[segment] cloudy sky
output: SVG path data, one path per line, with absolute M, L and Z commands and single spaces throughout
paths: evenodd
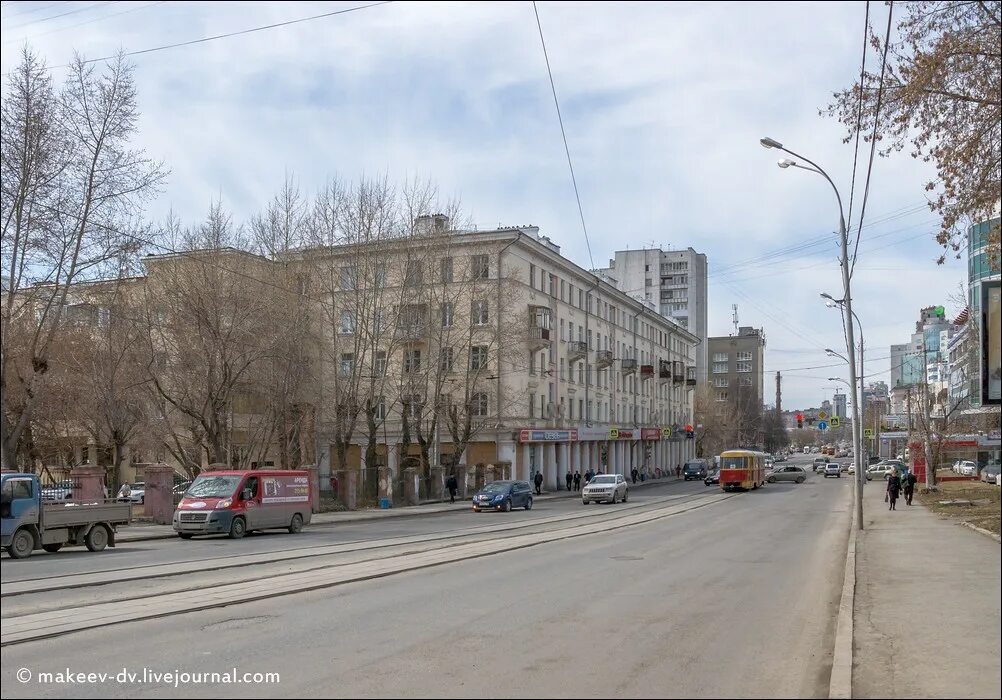
M 710 257 L 710 334 L 731 332 L 731 304 L 738 304 L 741 325 L 761 326 L 767 334 L 767 388 L 777 370 L 784 372 L 784 407 L 816 406 L 834 390 L 829 376 L 848 376 L 822 349 L 845 347 L 838 313 L 821 304 L 819 292 L 841 293 L 836 244 L 837 210 L 828 184 L 810 172 L 776 168 L 777 152 L 763 149 L 757 140 L 767 134 L 824 165 L 848 198 L 853 155 L 838 124 L 817 115 L 835 89 L 850 83 L 859 69 L 864 9 L 863 2 L 689 3 L 538 3 L 595 258 L 590 260 L 583 238 L 531 3 L 392 3 L 330 17 L 133 57 L 143 116 L 138 144 L 171 167 L 170 182 L 148 213 L 159 218 L 170 209 L 195 222 L 218 195 L 240 220 L 260 211 L 290 170 L 309 193 L 333 173 L 347 178 L 386 173 L 394 180 L 417 176 L 436 181 L 444 195 L 457 197 L 479 226 L 536 224 L 583 267 L 604 266 L 616 248 L 691 246 Z M 950 302 L 967 275 L 964 260 L 936 266 L 935 219 L 924 205 L 929 168 L 904 154 L 875 162 L 853 293 L 867 342 L 867 373 L 888 380 L 890 344 L 907 341 L 921 306 Z M 6 73 L 26 39 L 53 66 L 65 65 L 75 49 L 89 58 L 168 45 L 364 5 L 360 2 L 40 2 L 2 2 L 2 62 Z M 871 3 L 877 23 L 885 21 L 883 4 Z

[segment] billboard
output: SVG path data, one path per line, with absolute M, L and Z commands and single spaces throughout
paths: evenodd
M 1002 281 L 982 281 L 981 318 L 982 360 L 981 373 L 982 384 L 981 388 L 983 404 L 1002 404 Z

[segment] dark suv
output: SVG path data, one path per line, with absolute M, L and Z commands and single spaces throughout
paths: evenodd
M 689 462 L 684 465 L 683 472 L 684 479 L 687 481 L 691 479 L 706 479 L 708 472 L 707 465 L 705 462 L 697 461 Z
M 505 480 L 491 482 L 487 484 L 472 497 L 472 509 L 476 512 L 487 509 L 507 512 L 516 507 L 523 507 L 527 510 L 531 509 L 533 501 L 529 481 L 510 481 Z

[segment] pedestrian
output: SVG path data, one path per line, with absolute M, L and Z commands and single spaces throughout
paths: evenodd
M 534 483 L 537 495 L 541 495 L 541 486 L 543 482 L 543 477 L 541 472 L 537 471 L 534 477 Z
M 585 480 L 585 484 L 589 483 L 593 477 L 594 473 L 592 469 L 590 467 L 589 470 L 586 472 L 584 476 Z
M 631 475 L 632 483 L 635 484 L 637 483 L 638 475 L 638 471 L 635 467 L 631 471 Z
M 681 474 L 681 467 L 678 463 L 675 468 L 675 472 L 676 478 L 680 478 Z
M 573 482 L 573 473 L 569 471 L 565 474 L 565 481 L 568 492 L 572 490 Z
M 907 506 L 913 505 L 912 504 L 914 492 L 914 488 L 917 481 L 917 478 L 914 473 L 910 472 L 906 475 L 904 482 L 904 494 Z
M 581 488 L 581 476 L 580 471 L 576 471 L 573 478 L 574 490 L 579 492 Z
M 124 482 L 118 494 L 118 499 L 121 501 L 131 501 L 131 488 L 128 482 Z
M 896 502 L 901 486 L 901 478 L 894 472 L 887 477 L 887 500 L 889 503 L 889 510 L 896 510 Z
M 454 474 L 450 474 L 447 480 L 446 485 L 450 495 L 450 503 L 455 503 L 455 498 L 458 488 L 458 483 L 456 478 Z

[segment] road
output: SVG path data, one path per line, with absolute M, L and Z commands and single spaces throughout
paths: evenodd
M 364 541 L 363 549 L 274 562 L 291 535 L 201 543 L 193 550 L 180 542 L 142 543 L 141 551 L 116 555 L 125 566 L 101 557 L 104 584 L 4 597 L 4 624 L 40 610 L 58 610 L 48 617 L 70 620 L 94 601 L 119 600 L 142 594 L 152 607 L 166 598 L 155 594 L 195 575 L 156 576 L 131 584 L 111 580 L 135 568 L 174 562 L 189 572 L 196 558 L 262 552 L 260 565 L 234 566 L 205 575 L 223 579 L 273 574 L 307 564 L 335 576 L 349 559 L 366 567 L 379 548 L 380 563 L 398 561 L 414 550 L 445 553 L 467 543 L 533 544 L 492 554 L 289 595 L 271 595 L 255 601 L 96 628 L 3 647 L 1 677 L 4 697 L 177 697 L 192 694 L 226 697 L 439 697 L 527 697 L 826 696 L 850 510 L 850 479 L 825 479 L 812 475 L 804 485 L 780 484 L 722 499 L 697 481 L 637 490 L 626 507 L 583 506 L 575 500 L 553 501 L 528 513 L 435 516 L 327 529 L 318 528 L 295 543 L 297 547 Z M 38 684 L 38 672 L 118 671 L 271 672 L 281 674 L 279 683 L 243 685 L 204 684 L 197 688 L 128 683 Z M 52 577 L 55 557 L 3 565 L 3 580 Z M 630 526 L 618 519 L 626 511 L 658 518 Z M 31 683 L 19 684 L 14 675 L 23 667 L 34 674 Z M 68 560 L 66 573 L 86 571 L 87 565 Z M 400 535 L 418 535 L 419 542 L 391 544 Z M 152 586 L 152 592 L 124 593 L 135 585 Z M 575 535 L 581 524 L 597 525 L 590 534 Z M 515 524 L 531 526 L 504 532 L 500 528 Z

